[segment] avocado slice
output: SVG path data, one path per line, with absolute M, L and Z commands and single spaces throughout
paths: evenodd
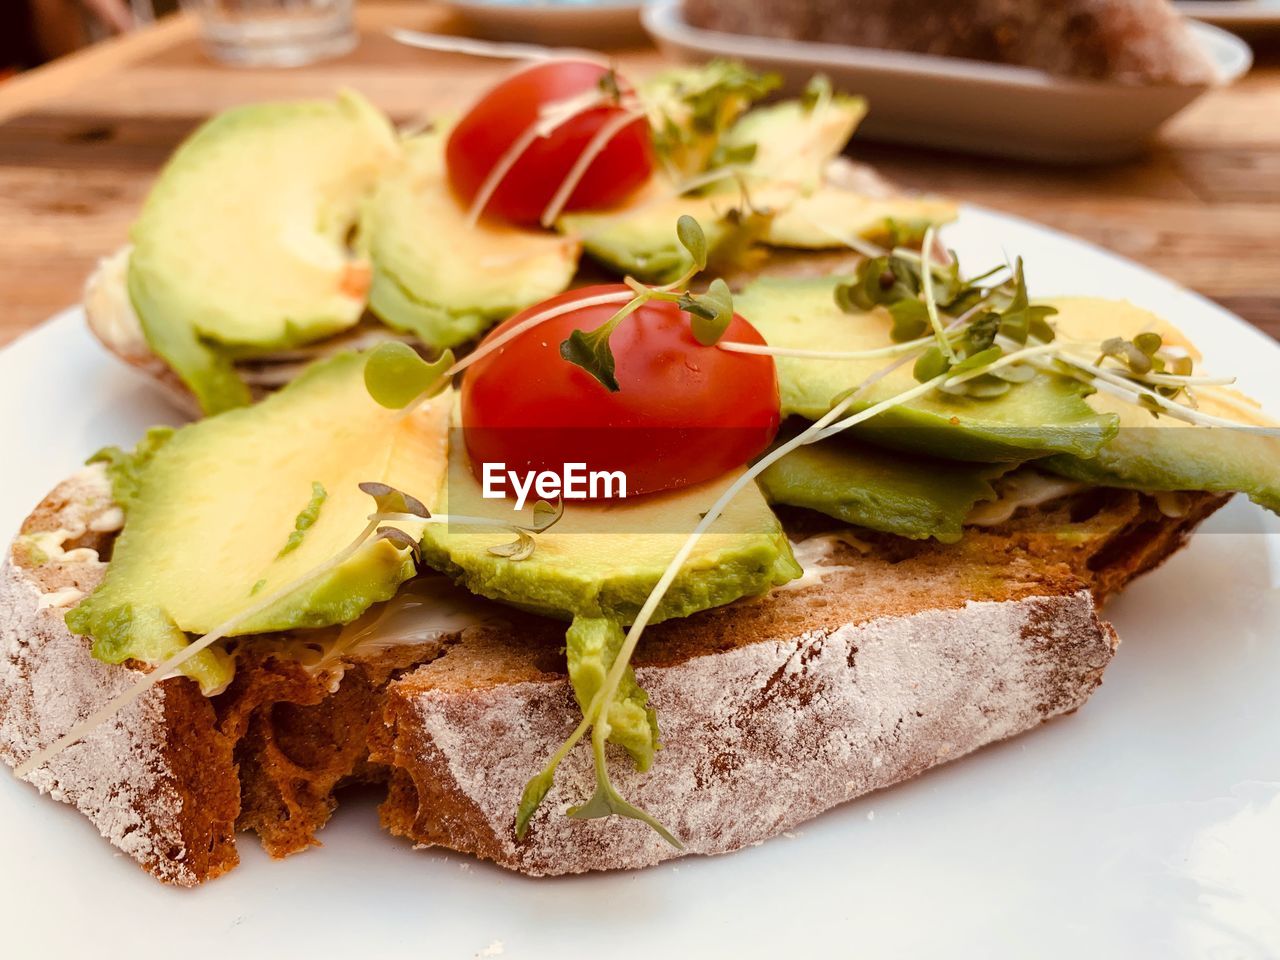
M 677 240 L 674 224 L 683 213 L 693 216 L 703 226 L 713 267 L 735 268 L 755 243 L 809 249 L 828 249 L 842 246 L 841 235 L 879 241 L 895 234 L 902 243 L 921 234 L 926 226 L 955 219 L 955 204 L 935 198 L 872 196 L 828 178 L 829 164 L 840 154 L 867 109 L 862 98 L 837 95 L 811 109 L 794 100 L 759 107 L 744 115 L 721 137 L 721 146 L 730 158 L 736 152 L 754 152 L 747 166 L 747 197 L 731 179 L 701 192 L 678 195 L 676 187 L 666 175 L 656 175 L 646 188 L 619 210 L 561 216 L 556 229 L 581 238 L 586 252 L 607 267 L 650 283 L 668 283 L 685 274 L 692 260 Z
M 844 149 L 868 109 L 864 98 L 837 94 L 822 102 L 809 106 L 798 100 L 787 100 L 755 108 L 739 119 L 724 135 L 721 144 L 728 155 L 745 150 L 754 152 L 748 167 L 753 176 L 769 181 L 792 184 L 808 194 L 822 184 L 827 163 Z
M 462 443 L 454 443 L 445 498 L 451 523 L 426 526 L 422 542 L 424 561 L 478 594 L 557 619 L 604 618 L 623 624 L 630 623 L 701 516 L 733 479 L 731 475 L 681 490 L 622 501 L 570 502 L 556 526 L 535 536 L 534 552 L 524 560 L 512 560 L 489 551 L 513 540 L 511 533 L 468 527 L 459 517 L 512 518 L 508 502 L 483 498 Z M 742 490 L 707 534 L 703 536 L 662 600 L 653 621 L 684 616 L 746 596 L 756 595 L 801 575 L 781 526 L 754 483 Z
M 826 182 L 812 192 L 797 199 L 773 218 L 765 235 L 764 242 L 773 246 L 804 249 L 831 249 L 844 246 L 840 238 L 850 236 L 882 244 L 892 243 L 918 245 L 927 227 L 941 225 L 956 219 L 956 206 L 950 201 L 928 196 L 874 196 Z
M 444 144 L 448 130 L 436 129 L 404 142 L 404 160 L 379 183 L 362 216 L 360 244 L 373 265 L 369 309 L 389 326 L 413 334 L 435 349 L 451 348 L 477 336 L 492 324 L 566 289 L 576 271 L 580 248 L 573 239 L 481 219 L 474 227 L 466 223 L 466 211 L 448 186 L 444 164 Z
M 232 357 L 259 355 L 323 338 L 356 324 L 365 306 L 367 268 L 352 261 L 345 244 L 371 185 L 398 153 L 397 141 L 388 120 L 359 96 L 345 92 L 337 100 L 258 104 L 230 109 L 201 126 L 175 153 L 160 175 L 132 231 L 133 249 L 129 259 L 128 290 L 149 346 L 175 370 L 208 414 L 249 403 L 249 392 L 232 369 Z
M 756 152 L 750 167 L 758 177 L 799 186 L 801 193 L 772 217 L 762 241 L 771 246 L 806 249 L 830 249 L 844 246 L 841 237 L 851 236 L 876 242 L 918 243 L 926 227 L 955 220 L 956 204 L 938 197 L 891 195 L 885 182 L 857 185 L 860 176 L 848 162 L 837 160 L 867 111 L 863 98 L 836 95 L 827 102 L 815 104 L 811 110 L 794 99 L 758 108 L 745 115 L 724 137 L 727 150 L 754 144 Z
M 679 195 L 677 187 L 666 174 L 655 175 L 647 187 L 618 210 L 563 215 L 556 225 L 561 232 L 582 238 L 585 251 L 607 267 L 650 283 L 668 283 L 684 274 L 693 262 L 677 239 L 675 225 L 680 215 L 692 215 L 703 227 L 712 264 L 731 267 L 752 245 L 768 236 L 770 219 L 820 183 L 826 163 L 842 149 L 867 108 L 861 98 L 837 96 L 810 112 L 795 100 L 754 109 L 737 120 L 722 136 L 720 144 L 731 157 L 735 151 L 755 151 L 747 166 L 747 196 L 731 178 L 701 192 Z M 829 235 L 824 246 L 833 245 Z
M 694 262 L 677 237 L 676 223 L 682 214 L 694 217 L 702 227 L 707 244 L 709 262 L 713 268 L 736 266 L 752 245 L 762 240 L 768 231 L 769 216 L 746 211 L 744 197 L 737 189 L 679 196 L 666 178 L 659 175 L 621 208 L 610 211 L 566 214 L 557 220 L 556 230 L 580 239 L 583 249 L 594 259 L 615 272 L 655 284 L 671 283 L 687 273 Z M 772 210 L 792 202 L 796 190 L 782 185 L 766 185 L 751 190 L 751 203 Z
M 964 520 L 977 502 L 996 499 L 996 492 L 989 481 L 1010 469 L 1007 464 L 980 464 L 953 462 L 889 451 L 840 436 L 797 448 L 763 471 L 758 481 L 766 497 L 773 503 L 808 508 L 857 526 L 914 539 L 934 538 L 945 543 L 956 542 L 962 536 Z
M 1267 509 L 1280 513 L 1280 440 L 1249 431 L 1248 426 L 1277 426 L 1244 396 L 1223 386 L 1194 390 L 1200 412 L 1240 422 L 1241 429 L 1196 426 L 1167 416 L 1153 417 L 1150 411 L 1100 390 L 1086 401 L 1099 412 L 1119 418 L 1120 430 L 1091 460 L 1062 454 L 1045 460 L 1042 465 L 1055 473 L 1094 484 L 1149 490 L 1240 492 Z M 1181 347 L 1198 362 L 1200 358 L 1193 344 L 1172 324 L 1127 302 L 1085 298 L 1062 298 L 1047 301 L 1059 311 L 1054 321 L 1062 336 L 1093 341 L 1118 336 L 1129 339 L 1146 330 L 1161 334 L 1165 344 Z
M 855 429 L 861 437 L 880 445 L 952 459 L 989 462 L 1026 460 L 1058 452 L 1091 458 L 1116 431 L 1115 416 L 1095 411 L 1085 399 L 1089 388 L 1067 377 L 1042 374 L 996 398 L 949 397 L 936 391 L 889 410 Z M 752 322 L 771 346 L 830 351 L 859 351 L 890 346 L 891 319 L 882 307 L 863 313 L 845 313 L 835 304 L 834 291 L 841 278 L 762 278 L 734 297 L 735 310 Z M 783 415 L 798 415 L 814 421 L 829 411 L 838 397 L 888 366 L 893 359 L 837 360 L 779 357 L 777 361 Z M 853 409 L 864 409 L 917 385 L 908 362 L 876 383 Z
M 142 463 L 112 472 L 126 499 L 127 516 L 101 586 L 66 615 L 71 631 L 94 637 L 94 655 L 109 662 L 134 660 L 155 664 L 185 646 L 188 634 L 206 634 L 262 597 L 288 586 L 337 554 L 365 527 L 373 505 L 358 483 L 380 480 L 433 504 L 445 475 L 448 401 L 445 397 L 406 418 L 373 402 L 363 384 L 364 354 L 347 353 L 310 367 L 299 379 L 256 406 L 241 408 L 186 426 L 158 444 L 154 434 L 140 451 Z M 232 632 L 237 635 L 348 623 L 374 602 L 389 599 L 415 569 L 409 553 L 386 539 L 369 541 L 335 571 L 291 593 Z M 188 662 L 188 672 L 210 693 L 230 681 L 228 663 L 201 655 Z

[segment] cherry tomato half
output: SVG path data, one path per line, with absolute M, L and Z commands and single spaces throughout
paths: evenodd
M 611 393 L 585 370 L 561 358 L 559 345 L 575 330 L 591 331 L 605 322 L 621 305 L 589 306 L 538 325 L 477 362 L 464 373 L 461 394 L 464 437 L 474 472 L 482 477 L 484 463 L 505 463 L 507 470 L 563 472 L 565 463 L 584 463 L 589 471 L 623 471 L 628 497 L 706 481 L 751 461 L 770 445 L 779 427 L 779 387 L 772 357 L 735 353 L 699 344 L 692 334 L 688 315 L 670 302 L 651 301 L 623 321 L 610 338 L 619 390 Z M 535 312 L 607 292 L 628 290 L 624 285 L 606 285 L 569 291 L 509 319 L 488 336 L 493 338 Z M 763 345 L 764 339 L 749 322 L 735 314 L 723 339 Z
M 491 172 L 509 150 L 539 119 L 541 110 L 598 88 L 608 68 L 586 61 L 557 61 L 526 68 L 489 90 L 454 127 L 446 145 L 446 164 L 451 187 L 470 206 Z M 623 107 L 607 104 L 582 112 L 544 137 L 536 137 L 502 179 L 485 208 L 484 214 L 518 223 L 536 223 L 598 131 L 623 113 Z M 638 117 L 615 134 L 589 166 L 565 206 L 566 210 L 607 208 L 621 202 L 649 179 L 653 166 L 647 119 Z

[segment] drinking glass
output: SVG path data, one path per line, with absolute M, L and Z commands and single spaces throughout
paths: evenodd
M 353 16 L 354 0 L 182 0 L 183 9 L 199 17 L 203 42 L 210 55 L 223 63 L 245 66 L 296 66 L 343 54 L 354 48 L 357 40 Z

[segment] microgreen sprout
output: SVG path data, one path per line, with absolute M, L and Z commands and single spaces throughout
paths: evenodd
M 378 345 L 369 355 L 364 370 L 364 382 L 371 397 L 382 406 L 393 409 L 407 408 L 416 401 L 428 399 L 442 392 L 449 384 L 446 374 L 454 365 L 453 351 L 446 350 L 435 362 L 427 362 L 409 345 L 395 340 Z
M 620 386 L 615 375 L 615 359 L 609 343 L 612 334 L 627 318 L 653 300 L 673 302 L 690 317 L 691 328 L 696 340 L 704 346 L 713 346 L 723 337 L 733 318 L 733 298 L 727 283 L 718 278 L 712 281 L 705 293 L 696 294 L 684 288 L 695 275 L 707 266 L 708 251 L 705 233 L 696 218 L 683 214 L 676 223 L 676 237 L 693 262 L 684 276 L 670 284 L 651 288 L 628 276 L 625 282 L 635 295 L 600 326 L 591 331 L 575 330 L 560 344 L 560 353 L 563 359 L 584 369 L 610 392 L 619 392 Z
M 514 541 L 489 547 L 487 552 L 514 561 L 522 561 L 532 555 L 536 546 L 534 535 L 548 530 L 562 518 L 565 504 L 561 498 L 554 504 L 541 499 L 534 504 L 532 524 L 523 524 L 497 518 L 452 514 L 433 514 L 417 499 L 383 483 L 367 482 L 359 485 L 361 490 L 374 498 L 376 511 L 367 518 L 372 522 L 416 522 L 435 525 L 453 524 L 463 527 L 494 528 L 516 534 Z M 378 531 L 394 542 L 401 543 L 398 528 L 385 528 Z
M 816 113 L 829 104 L 834 94 L 830 80 L 825 74 L 819 73 L 811 77 L 800 97 L 800 101 L 803 111 L 810 113 Z
M 737 62 L 717 60 L 696 71 L 681 71 L 662 78 L 641 93 L 649 120 L 655 152 L 672 182 L 676 183 L 726 165 L 749 163 L 755 155 L 755 144 L 724 145 L 722 138 L 738 118 L 754 103 L 781 85 L 781 77 L 775 74 L 756 74 Z

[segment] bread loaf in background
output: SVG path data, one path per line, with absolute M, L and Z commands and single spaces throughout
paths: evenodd
M 947 0 L 778 0 L 685 0 L 685 17 L 692 26 L 718 31 L 948 56 L 1038 68 L 1054 75 L 1137 84 L 1206 84 L 1213 81 L 1214 69 L 1179 14 L 1164 0 Z

